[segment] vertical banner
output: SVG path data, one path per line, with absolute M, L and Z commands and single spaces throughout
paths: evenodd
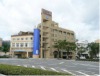
M 33 49 L 33 55 L 39 55 L 40 45 L 40 30 L 36 28 L 35 30 L 34 28 L 34 36 L 33 34 L 34 38 L 33 44 L 34 42 Z

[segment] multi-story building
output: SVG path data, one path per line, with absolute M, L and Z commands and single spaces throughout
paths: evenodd
M 12 56 L 23 57 L 32 57 L 32 53 L 33 49 L 32 50 L 33 44 L 33 33 L 31 32 L 21 32 L 23 31 L 20 32 L 16 35 L 12 35 L 11 38 L 11 42 L 10 53 Z
M 41 16 L 41 22 L 42 23 L 38 24 L 38 28 L 40 29 L 41 35 L 41 46 L 40 50 L 41 48 L 40 53 L 40 57 L 43 58 L 55 58 L 58 56 L 55 56 L 54 52 L 58 51 L 57 50 L 57 49 L 53 47 L 53 46 L 55 42 L 56 41 L 61 40 L 65 40 L 71 42 L 75 42 L 75 33 L 73 31 L 59 27 L 59 24 L 54 21 L 52 21 L 52 12 L 48 11 L 44 9 L 42 9 Z M 62 58 L 66 58 L 67 56 L 67 52 L 65 51 L 61 51 L 61 54 Z M 74 52 L 70 52 L 69 57 L 70 58 L 75 58 L 75 53 Z
M 0 47 L 2 47 L 2 38 L 0 38 Z

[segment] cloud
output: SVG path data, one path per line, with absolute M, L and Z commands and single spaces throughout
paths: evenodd
M 99 0 L 66 0 L 41 0 L 43 1 L 37 0 L 23 0 L 0 0 L 0 38 L 1 36 L 4 40 L 6 39 L 10 39 L 10 36 L 19 32 L 20 31 L 33 31 L 34 26 L 41 22 L 41 8 L 43 8 L 52 11 L 53 15 L 53 20 L 59 23 L 60 28 L 61 27 L 75 31 L 76 35 L 76 38 L 80 40 L 84 40 L 93 41 L 99 38 L 98 36 L 99 30 Z

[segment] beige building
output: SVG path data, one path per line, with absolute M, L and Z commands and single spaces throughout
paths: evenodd
M 59 27 L 59 24 L 53 21 L 52 20 L 52 12 L 48 11 L 44 9 L 42 9 L 41 16 L 41 22 L 38 26 L 39 30 L 40 28 L 41 34 L 41 44 L 40 57 L 43 58 L 55 58 L 58 56 L 54 55 L 54 50 L 55 52 L 58 50 L 53 47 L 55 41 L 61 40 L 65 40 L 71 42 L 75 42 L 75 35 L 73 31 Z M 61 54 L 62 57 L 60 58 L 66 58 L 67 56 L 67 52 L 66 51 L 62 51 Z M 70 52 L 68 56 L 70 57 L 68 58 L 75 58 L 75 53 L 74 52 Z
M 33 41 L 33 33 L 31 32 L 21 32 L 23 31 L 20 32 L 16 35 L 12 35 L 11 38 L 11 42 L 10 53 L 13 57 L 17 56 L 18 57 L 32 57 L 32 53 Z
M 2 38 L 0 38 L 0 47 L 2 47 Z
M 100 39 L 96 39 L 98 40 L 95 40 L 95 43 L 100 43 Z

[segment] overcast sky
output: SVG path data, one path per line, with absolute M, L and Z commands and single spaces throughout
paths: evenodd
M 53 20 L 56 22 L 58 22 L 60 27 L 72 30 L 75 32 L 76 36 L 77 39 L 82 41 L 87 40 L 90 42 L 95 40 L 99 38 L 99 0 L 0 0 L 0 37 L 4 39 L 2 40 L 10 40 L 11 36 L 11 35 L 16 34 L 20 31 L 33 31 L 34 27 L 35 26 L 39 23 L 41 22 L 41 10 L 42 8 L 46 9 L 50 11 L 52 11 L 53 15 Z

